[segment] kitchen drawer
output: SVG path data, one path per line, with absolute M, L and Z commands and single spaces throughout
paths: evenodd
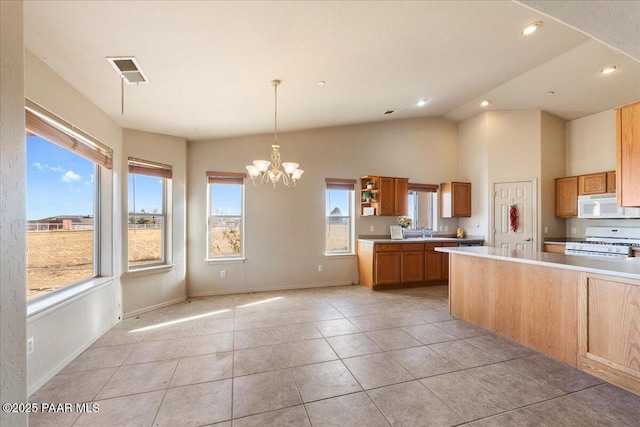
M 375 252 L 385 252 L 400 251 L 400 244 L 376 244 L 375 247 Z
M 414 251 L 423 251 L 424 249 L 424 244 L 420 243 L 405 243 L 401 245 L 401 249 L 403 252 Z

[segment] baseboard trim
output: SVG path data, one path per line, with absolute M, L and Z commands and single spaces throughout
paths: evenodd
M 235 294 L 257 292 L 269 292 L 283 290 L 289 290 L 306 289 L 326 287 L 355 285 L 353 282 L 333 282 L 329 283 L 311 284 L 297 285 L 286 287 L 258 288 L 259 289 L 242 289 L 231 291 L 228 290 L 215 292 L 211 292 L 189 293 L 189 298 L 194 297 L 202 297 Z
M 151 311 L 169 306 L 175 304 L 186 301 L 188 297 L 181 297 L 176 299 L 164 302 L 148 307 L 143 308 L 132 312 L 123 314 L 123 319 L 130 318 Z
M 36 392 L 75 359 L 99 339 L 116 324 L 107 326 L 104 330 L 99 332 L 96 336 L 70 354 L 53 368 L 48 373 L 28 387 L 27 393 L 29 397 Z

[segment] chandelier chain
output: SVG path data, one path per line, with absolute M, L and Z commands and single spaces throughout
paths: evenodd
M 274 82 L 274 98 L 275 102 L 274 109 L 274 141 L 277 145 L 277 124 L 278 94 L 278 89 L 277 91 L 278 86 L 278 82 Z

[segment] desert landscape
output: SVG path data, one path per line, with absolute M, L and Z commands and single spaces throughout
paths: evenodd
M 27 297 L 30 298 L 71 284 L 93 276 L 93 230 L 78 230 L 60 231 L 35 231 L 27 233 Z M 161 261 L 161 229 L 129 229 L 129 261 L 132 266 L 138 266 L 155 263 Z M 236 255 L 242 252 L 239 227 L 214 227 L 211 233 L 210 256 Z M 348 243 L 348 225 L 341 223 L 330 223 L 327 230 L 327 251 L 346 251 Z

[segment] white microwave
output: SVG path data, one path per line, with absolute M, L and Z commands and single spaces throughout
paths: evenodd
M 616 193 L 607 193 L 605 194 L 578 196 L 578 218 L 593 219 L 637 218 L 640 218 L 640 208 L 621 207 L 617 205 Z

